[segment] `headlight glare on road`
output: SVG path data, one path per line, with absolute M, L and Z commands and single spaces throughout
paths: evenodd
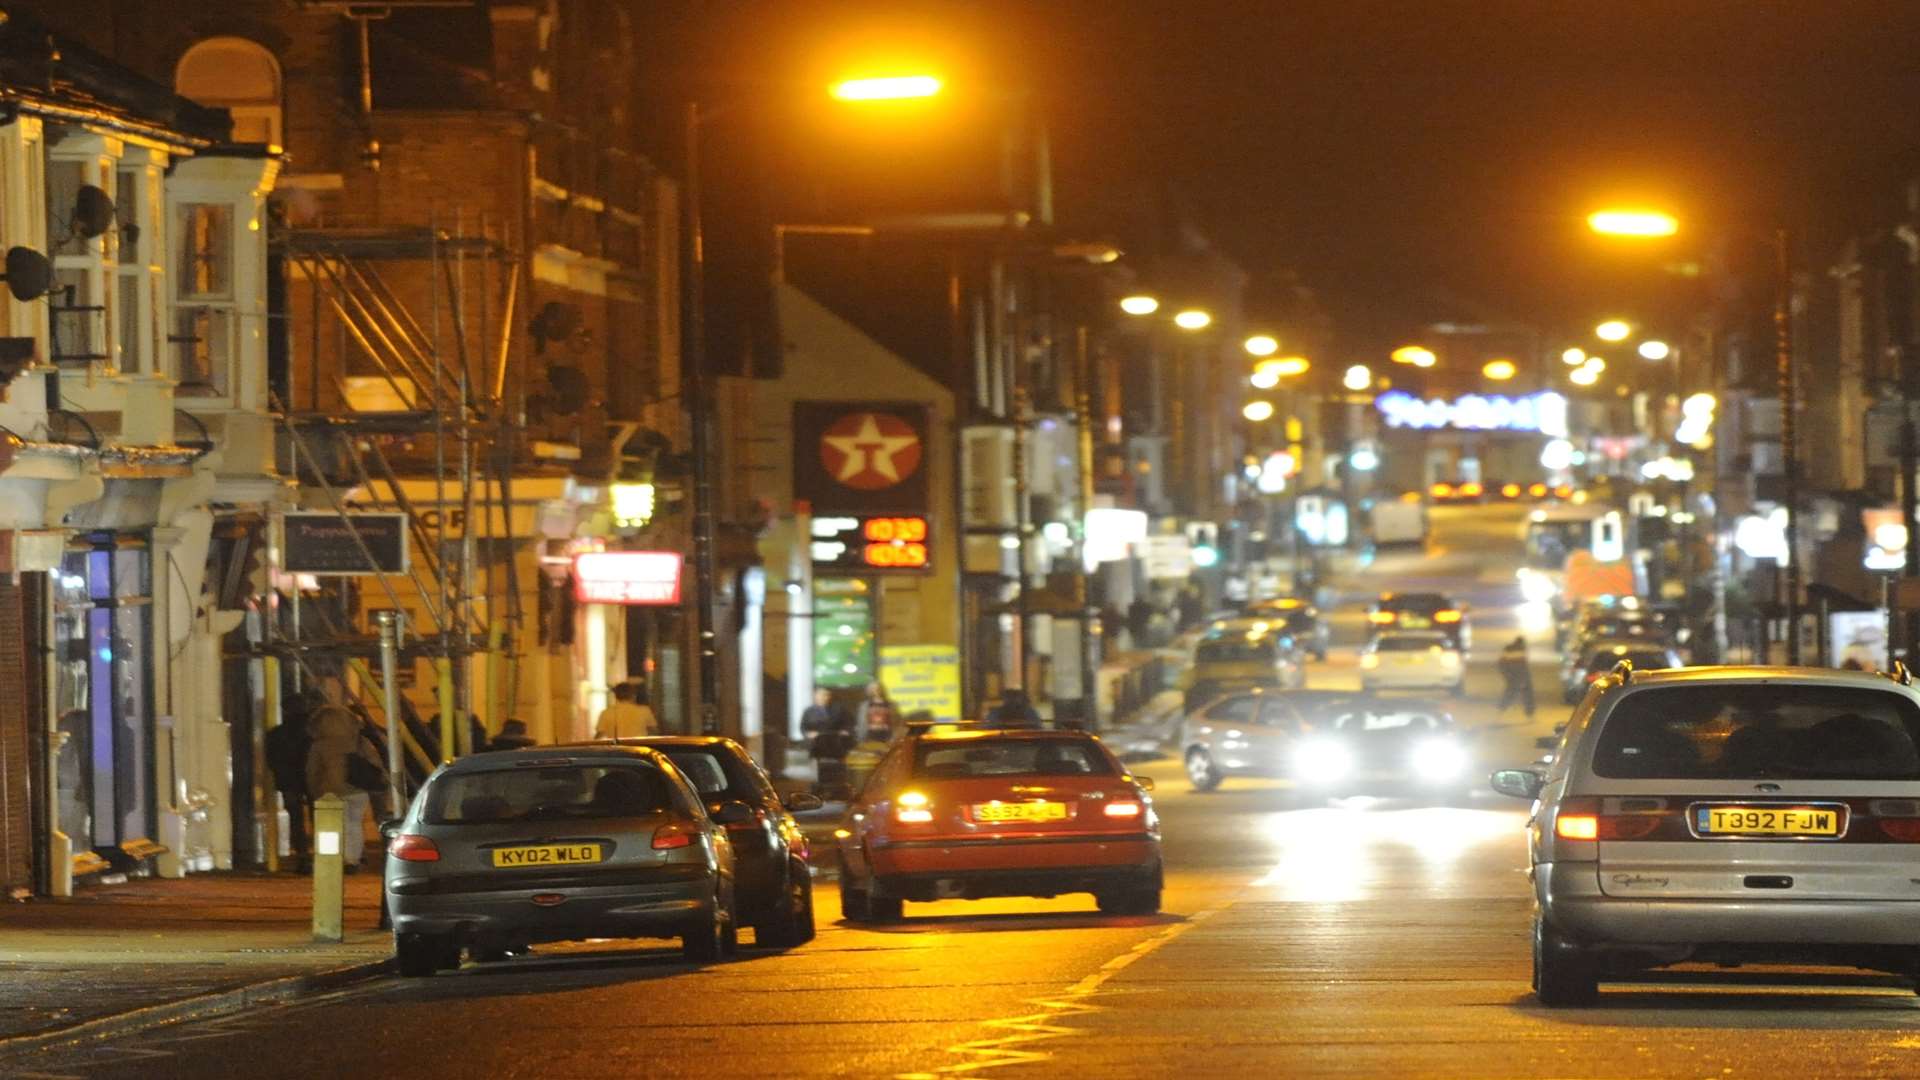
M 1519 570 L 1518 578 L 1519 586 L 1523 599 L 1530 603 L 1547 603 L 1554 599 L 1557 590 L 1551 578 L 1527 568 Z
M 1466 753 L 1455 743 L 1442 739 L 1434 739 L 1421 744 L 1416 748 L 1413 758 L 1414 769 L 1422 778 L 1432 780 L 1443 780 L 1455 778 L 1464 772 L 1468 764 Z
M 1336 741 L 1328 739 L 1314 739 L 1304 743 L 1295 751 L 1295 763 L 1297 772 L 1301 779 L 1316 782 L 1336 781 L 1346 775 L 1352 768 L 1352 758 L 1346 747 Z

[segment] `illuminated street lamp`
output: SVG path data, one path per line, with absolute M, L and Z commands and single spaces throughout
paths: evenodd
M 1137 294 L 1124 297 L 1119 301 L 1119 305 L 1123 312 L 1132 316 L 1145 316 L 1153 314 L 1160 308 L 1160 301 L 1151 295 Z
M 1505 381 L 1514 378 L 1517 373 L 1517 367 L 1514 362 L 1508 359 L 1501 358 L 1490 361 L 1483 365 L 1482 372 L 1483 376 L 1490 380 L 1497 381 Z
M 1658 340 L 1649 340 L 1640 343 L 1637 349 L 1638 354 L 1644 359 L 1650 361 L 1661 361 L 1666 359 L 1671 355 L 1672 349 L 1666 342 Z
M 1249 379 L 1250 384 L 1257 389 L 1266 390 L 1273 389 L 1278 386 L 1281 380 L 1281 374 L 1273 364 L 1264 363 L 1256 367 Z
M 1595 336 L 1604 341 L 1611 342 L 1618 342 L 1626 340 L 1632 333 L 1632 327 L 1623 320 L 1613 319 L 1600 323 L 1594 330 Z
M 1173 319 L 1175 325 L 1184 330 L 1197 331 L 1208 327 L 1213 322 L 1212 317 L 1208 312 L 1198 309 L 1186 309 L 1177 313 Z
M 1587 219 L 1589 227 L 1593 232 L 1603 235 L 1633 237 L 1662 237 L 1674 235 L 1678 230 L 1677 218 L 1665 213 L 1651 210 L 1622 208 L 1603 210 L 1590 214 Z
M 1370 368 L 1363 364 L 1356 364 L 1349 367 L 1344 374 L 1343 384 L 1348 390 L 1358 392 L 1367 390 L 1372 385 L 1373 374 Z
M 1271 402 L 1263 400 L 1255 400 L 1246 404 L 1242 411 L 1244 417 L 1249 421 L 1258 423 L 1270 420 L 1275 415 L 1275 407 Z
M 1592 371 L 1596 376 L 1604 372 L 1607 368 L 1607 364 L 1603 357 L 1595 356 L 1590 356 L 1582 366 L 1582 369 Z
M 1310 369 L 1310 363 L 1306 358 L 1297 356 L 1289 356 L 1273 361 L 1275 371 L 1282 377 L 1291 377 L 1303 374 Z
M 1577 347 L 1570 347 L 1561 354 L 1562 362 L 1571 367 L 1578 367 L 1586 361 L 1587 355 L 1585 351 Z
M 1393 350 L 1390 357 L 1394 362 L 1424 368 L 1434 367 L 1438 357 L 1430 350 L 1418 345 L 1406 345 Z
M 1571 372 L 1568 377 L 1570 381 L 1577 385 L 1584 386 L 1592 386 L 1599 380 L 1600 372 L 1589 366 L 1584 366 Z
M 943 82 L 933 75 L 908 75 L 853 78 L 834 84 L 830 89 L 831 96 L 838 100 L 852 102 L 898 101 L 929 98 L 939 94 Z
M 1246 352 L 1255 357 L 1269 357 L 1278 351 L 1279 343 L 1274 336 L 1263 334 L 1259 334 L 1248 337 L 1243 344 Z

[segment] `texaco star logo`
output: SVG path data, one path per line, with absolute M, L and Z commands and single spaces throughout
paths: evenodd
M 823 435 L 821 442 L 821 460 L 829 475 L 842 485 L 860 490 L 877 490 L 893 486 L 914 473 L 920 463 L 923 451 L 921 439 L 910 425 L 896 416 L 884 413 L 864 412 L 845 415 L 834 422 Z

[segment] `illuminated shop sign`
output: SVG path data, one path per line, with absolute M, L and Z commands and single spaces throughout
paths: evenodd
M 888 571 L 923 571 L 931 568 L 929 518 L 915 515 L 874 515 L 870 516 L 820 516 L 812 520 L 810 550 L 815 570 L 853 572 Z
M 682 555 L 677 552 L 647 551 L 602 551 L 577 553 L 572 560 L 576 600 L 581 603 L 662 606 L 679 605 L 681 596 Z
M 1458 430 L 1530 432 L 1563 438 L 1567 432 L 1567 401 L 1562 395 L 1549 391 L 1520 396 L 1468 394 L 1451 400 L 1441 398 L 1421 399 L 1405 391 L 1395 390 L 1377 395 L 1375 406 L 1389 427 L 1425 430 Z

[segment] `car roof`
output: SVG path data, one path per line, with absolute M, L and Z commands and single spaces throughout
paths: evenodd
M 1406 605 L 1419 604 L 1436 604 L 1449 607 L 1453 602 L 1446 594 L 1435 592 L 1383 592 L 1379 597 L 1377 603 Z
M 526 766 L 543 763 L 552 764 L 612 763 L 655 760 L 656 752 L 648 747 L 604 742 L 530 747 L 476 753 L 455 760 L 444 766 L 444 771 L 450 773 L 470 772 L 503 767 Z
M 985 738 L 1005 738 L 1025 740 L 1078 740 L 1099 741 L 1090 732 L 1053 728 L 1029 728 L 981 727 L 955 724 L 940 729 L 911 733 L 911 738 L 927 742 L 956 742 L 975 741 Z
M 1883 673 L 1825 668 L 1754 665 L 1724 665 L 1658 669 L 1635 671 L 1627 686 L 1631 688 L 1699 683 L 1738 683 L 1753 684 L 1786 683 L 1840 687 L 1870 688 L 1902 692 L 1920 702 L 1920 691 Z
M 627 737 L 590 743 L 566 744 L 571 746 L 590 745 L 611 745 L 645 747 L 663 750 L 679 748 L 699 748 L 722 747 L 740 748 L 740 744 L 728 737 L 716 735 L 655 735 Z

